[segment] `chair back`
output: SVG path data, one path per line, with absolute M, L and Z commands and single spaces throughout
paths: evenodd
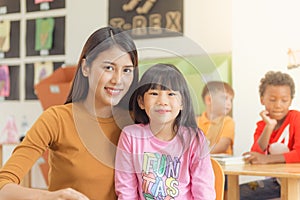
M 216 200 L 223 200 L 224 196 L 224 192 L 225 176 L 222 167 L 215 159 L 211 158 L 211 161 L 214 172 L 215 178 L 215 186 L 216 196 Z

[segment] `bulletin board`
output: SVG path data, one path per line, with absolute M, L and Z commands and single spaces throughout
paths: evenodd
M 20 101 L 33 100 L 38 100 L 34 92 L 34 84 L 38 80 L 34 75 L 34 62 L 42 63 L 45 61 L 53 63 L 53 70 L 54 70 L 62 66 L 65 62 L 65 43 L 66 39 L 65 32 L 66 13 L 67 13 L 65 0 L 55 0 L 51 2 L 46 2 L 38 4 L 35 4 L 35 0 L 0 0 L 0 18 L 5 15 L 4 20 L 10 20 L 10 30 L 9 49 L 7 52 L 3 52 L 3 58 L 1 58 L 1 63 L 9 63 L 10 87 L 10 94 L 8 97 L 4 97 L 4 100 L 16 100 Z M 50 50 L 37 51 L 35 50 L 36 44 L 35 45 L 36 20 L 46 18 L 50 17 L 54 19 L 54 27 L 52 35 L 51 48 L 47 47 Z M 50 73 L 51 66 L 46 69 L 48 69 L 47 73 Z M 48 7 L 44 5 L 50 5 Z M 24 79 L 20 77 L 25 77 Z

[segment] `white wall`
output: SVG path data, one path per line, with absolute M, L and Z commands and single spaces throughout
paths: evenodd
M 88 0 L 88 2 L 83 0 L 66 0 L 67 13 L 66 26 L 66 63 L 71 64 L 76 64 L 80 55 L 81 50 L 85 42 L 90 34 L 94 31 L 100 27 L 107 25 L 108 17 L 108 12 L 107 14 L 109 0 Z
M 220 53 L 231 52 L 232 48 L 232 0 L 184 0 L 185 30 L 185 35 L 193 40 L 197 43 L 209 53 Z
M 287 54 L 288 48 L 300 49 L 300 39 L 299 12 L 300 2 L 296 0 L 275 1 L 269 0 L 257 0 L 247 1 L 233 0 L 233 25 L 232 38 L 233 43 L 232 47 L 233 59 L 233 84 L 236 94 L 234 101 L 234 109 L 233 114 L 236 124 L 235 154 L 240 154 L 249 150 L 253 141 L 253 136 L 257 121 L 260 120 L 259 113 L 264 107 L 260 105 L 258 90 L 260 80 L 268 70 L 278 70 L 289 73 L 294 79 L 296 83 L 296 96 L 293 102 L 292 108 L 300 109 L 300 90 L 299 86 L 300 80 L 300 68 L 291 70 L 287 70 L 288 59 Z

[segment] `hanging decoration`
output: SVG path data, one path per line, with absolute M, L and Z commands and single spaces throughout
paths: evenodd
M 10 47 L 10 30 L 11 24 L 10 20 L 3 20 L 1 21 L 0 22 L 0 52 L 5 52 L 9 51 Z
M 4 97 L 8 97 L 10 94 L 10 82 L 9 67 L 6 65 L 1 65 L 0 68 L 0 96 Z
M 296 50 L 288 49 L 288 63 L 287 67 L 288 69 L 292 69 L 295 68 L 300 67 L 300 50 Z
M 53 2 L 55 0 L 35 0 L 35 4 L 40 4 L 46 2 Z
M 47 62 L 38 62 L 34 63 L 34 85 L 38 84 L 39 82 L 53 73 L 53 62 L 49 61 Z
M 55 24 L 54 18 L 50 17 L 48 18 L 42 18 L 36 19 L 35 45 L 35 49 L 36 51 L 45 50 L 49 50 L 52 48 L 53 40 L 54 22 Z

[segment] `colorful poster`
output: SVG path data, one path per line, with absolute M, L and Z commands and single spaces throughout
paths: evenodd
M 9 67 L 7 65 L 4 65 L 0 66 L 0 96 L 7 97 L 10 95 L 10 84 Z
M 0 21 L 0 52 L 5 52 L 9 51 L 10 47 L 10 27 L 11 25 L 10 20 L 2 20 L 4 21 Z
M 46 2 L 53 2 L 55 0 L 35 0 L 35 4 L 38 4 Z
M 43 79 L 47 77 L 53 73 L 53 62 L 49 62 L 51 61 L 47 62 L 38 62 L 34 63 L 34 85 L 35 85 L 41 81 Z
M 50 17 L 51 18 L 42 18 L 36 19 L 35 46 L 35 50 L 37 51 L 44 50 L 48 50 L 52 48 L 53 41 L 52 38 L 53 38 L 54 24 L 55 23 L 54 18 Z

